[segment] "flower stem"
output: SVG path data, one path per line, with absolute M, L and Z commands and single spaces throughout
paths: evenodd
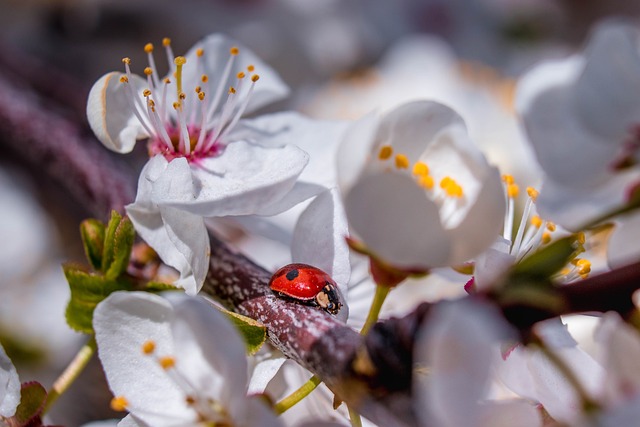
M 321 382 L 320 378 L 314 375 L 305 383 L 297 390 L 292 393 L 274 405 L 274 412 L 279 415 L 283 413 L 298 403 L 313 391 Z
M 381 308 L 387 296 L 391 289 L 392 288 L 384 285 L 376 284 L 376 290 L 374 296 L 367 318 L 363 327 L 360 332 L 363 336 L 367 334 L 372 326 L 377 322 Z
M 55 402 L 69 387 L 77 378 L 84 369 L 96 351 L 96 343 L 95 338 L 93 335 L 89 340 L 79 351 L 71 362 L 64 371 L 58 378 L 53 385 L 47 396 L 43 411 L 43 415 L 47 412 Z
M 362 427 L 362 422 L 359 413 L 358 413 L 349 406 L 347 406 L 349 414 L 351 425 L 353 427 Z

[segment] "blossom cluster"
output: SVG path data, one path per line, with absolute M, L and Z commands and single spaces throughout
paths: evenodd
M 447 277 L 457 298 L 432 297 L 428 316 L 412 338 L 411 409 L 416 426 L 633 426 L 640 415 L 640 333 L 637 328 L 637 311 L 599 313 L 591 347 L 576 340 L 565 323 L 581 320 L 549 315 L 525 330 L 510 314 L 511 307 L 557 313 L 556 290 L 580 285 L 595 269 L 614 270 L 640 261 L 638 200 L 640 131 L 640 30 L 627 22 L 608 21 L 595 28 L 583 53 L 537 65 L 519 79 L 514 105 L 540 169 L 540 180 L 522 189 L 516 178 L 488 160 L 459 111 L 433 99 L 413 100 L 349 121 L 314 120 L 290 111 L 248 119 L 243 117 L 287 95 L 289 90 L 274 70 L 246 47 L 220 34 L 206 37 L 183 56 L 174 55 L 169 38 L 162 41 L 169 71 L 166 77 L 159 76 L 152 43 L 143 48 L 149 60 L 140 77 L 133 72 L 137 64 L 124 57 L 124 72 L 108 72 L 92 86 L 86 110 L 91 128 L 104 147 L 124 155 L 144 140 L 149 157 L 140 174 L 135 199 L 125 211 L 149 256 L 131 253 L 133 238 L 123 218 L 106 226 L 88 222 L 82 238 L 94 273 L 65 268 L 74 299 L 81 279 L 99 288 L 85 327 L 92 337 L 113 396 L 110 407 L 128 414 L 112 423 L 121 426 L 229 425 L 237 426 L 346 425 L 345 409 L 334 410 L 341 398 L 324 389 L 308 397 L 309 414 L 277 416 L 290 407 L 276 401 L 300 385 L 297 376 L 308 374 L 269 344 L 250 349 L 243 331 L 260 327 L 202 296 L 211 264 L 211 233 L 271 270 L 293 263 L 275 297 L 291 304 L 310 305 L 332 320 L 369 333 L 385 301 L 413 286 L 426 288 Z M 0 346 L 0 423 L 19 423 L 21 388 L 16 370 Z M 132 265 L 151 261 L 158 267 L 137 276 Z M 352 403 L 348 401 L 351 425 L 360 425 Z

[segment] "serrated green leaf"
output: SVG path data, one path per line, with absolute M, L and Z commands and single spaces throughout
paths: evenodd
M 100 270 L 102 265 L 102 258 L 104 249 L 105 231 L 105 225 L 100 221 L 96 219 L 87 219 L 82 222 L 80 226 L 80 231 L 86 257 L 91 266 L 96 270 Z
M 101 268 L 101 272 L 106 272 L 110 266 L 113 260 L 114 256 L 114 252 L 115 234 L 119 224 L 122 220 L 122 216 L 117 212 L 113 210 L 108 224 L 105 232 L 104 247 Z
M 266 341 L 267 337 L 266 327 L 256 320 L 250 318 L 227 310 L 219 307 L 217 307 L 234 325 L 240 333 L 245 343 L 248 353 L 251 355 L 255 354 L 261 348 L 262 344 Z
M 15 425 L 23 427 L 34 425 L 40 425 L 38 421 L 42 413 L 46 401 L 47 393 L 45 388 L 39 383 L 34 381 L 32 382 L 23 383 L 21 387 L 21 399 L 18 407 L 10 425 Z
M 120 221 L 115 231 L 113 239 L 113 253 L 112 260 L 105 273 L 105 277 L 108 279 L 115 279 L 127 270 L 135 237 L 135 232 L 132 224 L 128 217 L 123 217 Z
M 576 239 L 573 235 L 555 241 L 532 254 L 516 264 L 510 274 L 510 280 L 516 279 L 527 278 L 531 280 L 548 281 L 550 277 L 562 269 L 569 261 L 576 249 L 575 245 Z
M 92 321 L 93 311 L 98 304 L 113 292 L 121 290 L 132 290 L 132 285 L 124 280 L 110 280 L 105 277 L 88 273 L 70 265 L 64 265 L 63 269 L 71 291 L 71 298 L 67 306 L 65 314 L 67 322 L 71 328 L 77 331 L 90 334 L 93 333 Z

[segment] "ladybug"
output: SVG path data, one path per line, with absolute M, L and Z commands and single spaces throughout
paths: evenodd
M 276 271 L 269 283 L 269 287 L 277 296 L 303 304 L 318 307 L 333 315 L 337 314 L 342 306 L 337 286 L 333 279 L 325 272 L 315 267 L 306 264 L 294 263 L 285 266 Z

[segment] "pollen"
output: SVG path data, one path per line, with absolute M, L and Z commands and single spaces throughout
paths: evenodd
M 417 162 L 414 166 L 412 171 L 414 175 L 423 176 L 428 175 L 429 173 L 429 167 L 423 162 Z
M 164 81 L 165 84 L 170 84 L 171 82 L 172 81 L 168 78 L 165 78 Z
M 196 86 L 194 90 L 195 90 L 196 93 L 200 93 L 202 90 L 203 89 L 199 86 Z
M 204 74 L 201 76 L 201 80 L 203 83 L 207 83 L 209 79 L 208 76 L 209 75 Z
M 229 94 L 234 94 L 236 93 L 236 89 L 232 86 L 231 86 L 228 91 Z
M 144 47 L 144 51 L 147 53 L 152 53 L 154 48 L 153 44 L 151 43 L 147 43 Z
M 151 90 L 147 89 L 146 88 L 143 92 L 143 96 L 146 97 L 152 96 L 150 95 L 152 94 Z
M 243 79 L 245 77 L 245 73 L 241 71 L 242 72 L 238 72 L 237 74 L 237 78 L 239 79 Z
M 252 82 L 257 82 L 259 80 L 260 76 L 257 74 L 253 74 L 251 78 Z
M 548 231 L 553 232 L 556 230 L 556 225 L 552 222 L 547 222 L 546 227 Z
M 379 152 L 378 157 L 381 160 L 386 160 L 390 158 L 393 152 L 393 148 L 389 145 L 385 145 L 381 147 Z
M 452 197 L 459 198 L 463 196 L 463 191 L 461 186 L 453 179 L 447 176 L 441 180 L 440 184 L 440 188 L 442 188 L 448 196 Z
M 527 193 L 530 198 L 535 202 L 537 199 L 539 192 L 535 189 L 532 187 L 527 187 Z
M 124 75 L 120 77 L 119 81 L 122 83 L 128 83 L 129 80 L 127 76 Z
M 184 100 L 186 98 L 186 94 L 183 92 L 182 91 L 179 95 L 179 99 L 182 100 Z
M 121 412 L 126 411 L 126 409 L 129 404 L 127 400 L 124 396 L 117 396 L 111 399 L 110 406 L 114 411 Z
M 173 102 L 173 104 L 172 105 L 175 110 L 178 110 L 180 107 L 180 103 L 178 102 Z
M 171 39 L 167 37 L 165 37 L 164 39 L 163 37 L 162 43 L 164 47 L 166 47 L 170 46 L 171 42 Z
M 155 342 L 152 340 L 148 340 L 143 343 L 142 348 L 142 352 L 147 355 L 148 355 L 152 354 L 155 350 L 156 346 Z
M 544 232 L 541 238 L 542 244 L 548 244 L 551 240 L 551 234 L 548 232 Z
M 177 56 L 174 60 L 175 65 L 180 66 L 186 64 L 186 58 L 183 56 Z
M 576 261 L 575 259 L 575 264 L 578 270 L 578 273 L 583 277 L 587 275 L 591 272 L 591 263 L 589 260 L 585 259 L 577 259 Z
M 518 197 L 519 193 L 519 187 L 517 184 L 511 183 L 512 184 L 507 184 L 507 196 L 512 199 L 514 199 Z
M 200 101 L 204 100 L 205 96 L 205 92 L 201 91 L 202 92 L 198 92 L 198 97 Z
M 506 174 L 502 176 L 502 179 L 505 184 L 510 185 L 514 184 L 514 179 L 512 175 L 510 175 Z
M 230 54 L 235 56 L 239 54 L 239 48 L 234 46 L 230 48 Z
M 122 62 L 125 64 L 129 65 L 131 63 L 131 59 L 128 57 L 124 57 L 123 59 L 122 57 Z
M 153 73 L 153 71 L 151 67 L 146 67 L 144 70 L 144 74 L 148 76 L 152 75 Z
M 395 164 L 396 168 L 401 169 L 408 169 L 410 163 L 409 160 L 406 155 L 402 154 L 397 154 L 395 157 Z
M 247 67 L 247 71 L 252 72 L 255 70 L 255 66 L 253 65 L 248 65 Z
M 174 357 L 170 356 L 161 357 L 158 361 L 160 365 L 164 370 L 168 370 L 173 368 L 175 365 L 176 361 Z
M 196 50 L 196 54 L 198 57 L 202 57 L 204 54 L 204 50 L 203 48 L 199 48 Z
M 434 180 L 432 176 L 428 175 L 420 175 L 418 179 L 418 184 L 422 187 L 429 190 L 433 188 L 434 184 Z
M 537 216 L 533 216 L 530 221 L 532 226 L 539 228 L 541 227 L 543 222 L 541 218 L 540 217 L 536 215 Z

